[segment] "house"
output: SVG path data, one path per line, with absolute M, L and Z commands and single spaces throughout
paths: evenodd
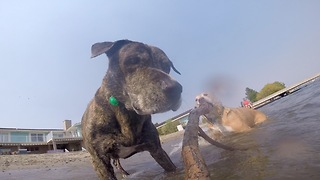
M 55 151 L 64 151 L 65 149 L 69 151 L 77 151 L 81 150 L 83 146 L 82 142 L 81 127 L 81 123 L 72 124 L 71 120 L 64 120 L 64 129 L 33 129 L 11 128 L 0 128 L 0 154 L 7 154 L 13 152 L 17 152 L 22 149 L 27 151 L 30 153 L 45 153 Z

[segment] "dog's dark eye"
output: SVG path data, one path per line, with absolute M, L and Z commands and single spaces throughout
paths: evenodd
M 139 58 L 131 58 L 127 59 L 125 63 L 126 65 L 130 65 L 139 64 L 140 60 Z

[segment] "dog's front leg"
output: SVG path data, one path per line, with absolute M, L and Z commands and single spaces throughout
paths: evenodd
M 158 148 L 154 151 L 150 151 L 150 153 L 151 155 L 160 166 L 167 171 L 171 172 L 176 170 L 176 167 L 171 160 L 165 151 L 160 147 Z
M 111 158 L 114 159 L 118 159 L 119 155 L 120 149 L 123 146 L 121 144 L 126 142 L 126 138 L 120 135 L 121 134 L 115 135 L 107 134 L 109 135 L 104 135 L 96 136 L 95 138 L 91 138 L 90 142 L 89 139 L 85 139 L 87 149 L 90 153 L 91 154 L 94 167 L 99 177 L 99 179 L 103 180 L 108 179 L 109 180 L 117 179 L 115 175 L 113 167 L 111 163 Z M 128 154 L 132 154 L 132 150 L 130 148 L 125 151 L 126 152 L 121 152 L 121 156 L 128 156 Z
M 118 154 L 120 158 L 127 158 L 134 154 L 138 152 L 141 152 L 146 150 L 150 152 L 151 155 L 161 167 L 167 171 L 175 171 L 176 169 L 176 167 L 171 160 L 167 154 L 162 148 L 161 145 L 154 147 L 156 146 L 152 143 L 153 144 L 147 143 L 145 143 L 143 144 L 127 147 L 121 146 L 120 145 Z
M 117 180 L 116 176 L 115 175 L 114 170 L 111 164 L 111 161 L 110 156 L 109 156 L 98 154 L 95 152 L 93 153 L 91 153 L 92 160 L 94 167 L 95 171 L 96 171 L 98 176 L 100 180 Z
M 166 171 L 167 171 L 171 172 L 176 170 L 176 167 L 167 154 L 163 149 L 161 146 L 160 140 L 159 137 L 157 130 L 150 120 L 146 122 L 143 128 L 143 137 L 144 137 L 143 141 L 145 145 L 145 150 L 150 152 L 150 154 L 161 167 Z
M 126 171 L 124 169 L 121 164 L 119 159 L 113 159 L 113 164 L 121 173 L 123 177 L 125 177 L 129 175 L 130 174 Z
M 144 143 L 142 144 L 136 145 L 127 147 L 122 145 L 118 145 L 117 148 L 117 154 L 119 158 L 123 158 L 125 159 L 135 154 L 136 153 L 144 151 L 148 149 L 149 145 Z

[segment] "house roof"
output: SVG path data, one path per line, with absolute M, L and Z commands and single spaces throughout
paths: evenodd
M 39 129 L 25 128 L 0 128 L 0 132 L 1 130 L 10 131 L 66 131 L 63 129 L 42 129 L 44 128 Z M 81 122 L 77 123 L 76 123 L 70 127 L 67 131 L 73 130 L 78 127 L 81 126 Z
M 68 127 L 67 131 L 71 131 L 76 129 L 80 127 L 81 127 L 81 122 L 77 122 L 79 123 L 76 123 L 69 128 Z

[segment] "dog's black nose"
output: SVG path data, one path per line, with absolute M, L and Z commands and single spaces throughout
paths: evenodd
M 180 97 L 180 95 L 182 92 L 182 88 L 181 84 L 176 81 L 165 81 L 167 82 L 163 82 L 162 87 L 162 88 L 165 93 L 166 94 L 170 97 Z

